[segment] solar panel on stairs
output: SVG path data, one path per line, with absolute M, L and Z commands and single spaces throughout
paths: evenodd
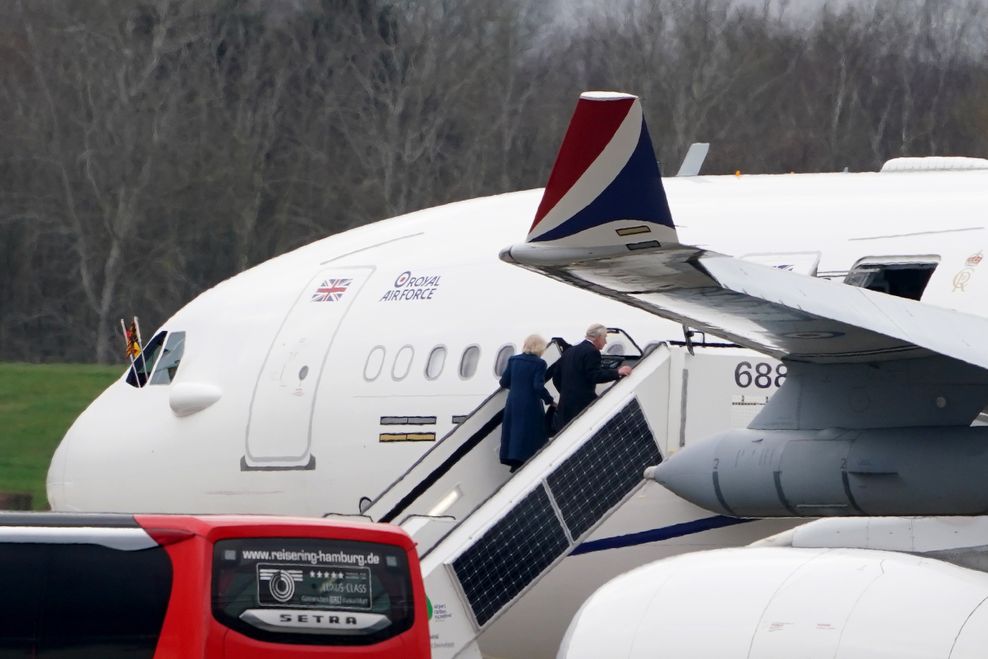
M 578 541 L 642 482 L 644 467 L 661 462 L 661 457 L 640 405 L 634 398 L 558 467 L 540 484 L 453 561 L 452 567 L 474 614 L 478 626 L 482 627 L 572 547 L 569 538 Z M 559 512 L 555 509 L 548 493 L 548 486 Z M 563 519 L 570 532 L 568 536 L 563 527 Z

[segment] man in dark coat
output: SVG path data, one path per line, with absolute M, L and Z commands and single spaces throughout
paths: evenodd
M 509 390 L 502 423 L 502 438 L 500 450 L 500 462 L 511 467 L 512 473 L 547 442 L 547 433 L 545 427 L 543 402 L 549 405 L 555 404 L 545 385 L 547 363 L 541 358 L 546 346 L 545 340 L 536 334 L 527 338 L 523 347 L 523 353 L 510 358 L 500 380 L 500 385 Z
M 607 329 L 603 325 L 595 324 L 588 327 L 585 340 L 565 351 L 554 366 L 553 381 L 559 393 L 559 403 L 555 415 L 555 428 L 561 428 L 578 415 L 596 398 L 596 384 L 617 380 L 629 374 L 632 369 L 627 365 L 616 369 L 602 368 L 600 352 L 607 343 Z

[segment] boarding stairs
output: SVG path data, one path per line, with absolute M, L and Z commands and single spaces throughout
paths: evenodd
M 430 624 L 433 657 L 481 657 L 475 640 L 482 632 L 557 565 L 644 484 L 642 472 L 683 444 L 688 392 L 693 391 L 698 400 L 705 388 L 730 379 L 738 357 L 717 350 L 694 354 L 692 347 L 662 343 L 644 355 L 623 358 L 634 366 L 631 375 L 616 382 L 513 475 L 498 460 L 502 418 L 507 392 L 500 388 L 362 511 L 373 521 L 397 523 L 416 541 L 432 609 Z M 552 344 L 543 357 L 551 363 L 558 359 L 559 349 Z

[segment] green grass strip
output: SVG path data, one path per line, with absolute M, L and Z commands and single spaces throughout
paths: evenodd
M 0 363 L 0 493 L 31 493 L 33 508 L 41 510 L 48 508 L 45 483 L 49 462 L 59 442 L 75 418 L 107 387 L 122 373 L 122 366 L 66 364 L 46 364 Z

